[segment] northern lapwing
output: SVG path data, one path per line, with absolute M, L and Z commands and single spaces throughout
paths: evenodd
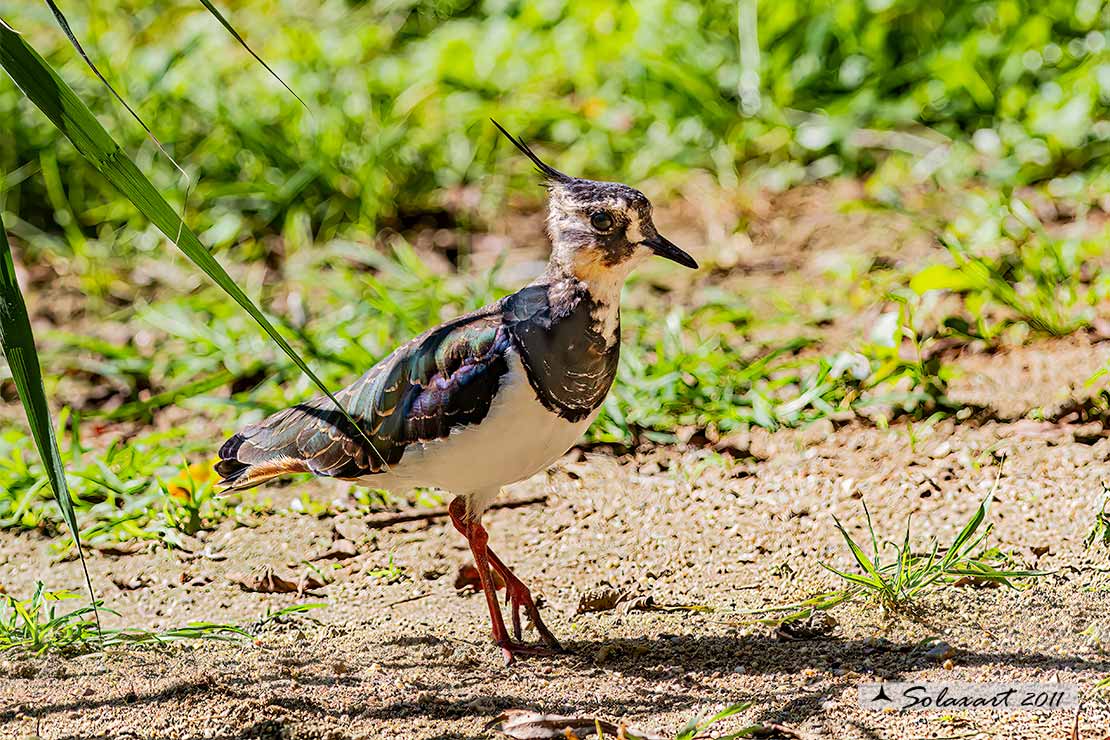
M 357 481 L 382 489 L 438 488 L 456 495 L 448 507 L 453 525 L 469 542 L 489 609 L 494 639 L 509 664 L 516 654 L 541 654 L 562 649 L 543 622 L 529 590 L 491 549 L 480 517 L 504 486 L 527 478 L 551 465 L 577 442 L 598 413 L 616 375 L 620 341 L 620 295 L 630 271 L 654 254 L 695 269 L 697 261 L 657 232 L 648 198 L 629 185 L 573 178 L 544 163 L 528 146 L 492 122 L 539 170 L 548 194 L 547 232 L 553 249 L 545 272 L 524 288 L 478 311 L 453 319 L 405 343 L 335 396 L 360 427 L 356 429 L 328 398 L 322 397 L 288 408 L 242 430 L 222 445 L 216 469 L 229 489 L 247 489 L 287 473 L 306 473 Z M 512 609 L 513 637 L 508 634 L 497 600 L 491 568 L 502 577 Z M 522 607 L 548 647 L 522 644 L 520 611 Z

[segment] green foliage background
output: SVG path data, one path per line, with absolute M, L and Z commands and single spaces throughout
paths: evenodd
M 71 12 L 71 22 L 96 61 L 199 183 L 190 206 L 215 247 L 227 246 L 243 232 L 281 225 L 292 213 L 306 213 L 320 238 L 442 205 L 442 189 L 479 180 L 509 155 L 485 120 L 490 116 L 551 144 L 559 166 L 582 175 L 640 180 L 653 175 L 680 179 L 693 168 L 708 168 L 727 187 L 742 173 L 781 188 L 810 176 L 865 171 L 875 166 L 874 141 L 859 131 L 929 128 L 969 149 L 961 167 L 1000 183 L 1031 182 L 1079 169 L 1110 152 L 1110 52 L 1107 42 L 1110 8 L 1104 1 L 792 0 L 738 3 L 755 9 L 758 45 L 742 53 L 737 3 L 648 0 L 644 2 L 452 2 L 267 0 L 229 5 L 228 12 L 256 48 L 309 104 L 308 113 L 241 50 L 197 2 L 143 3 L 118 0 Z M 48 177 L 9 177 L 6 208 L 40 229 L 67 232 L 100 224 L 141 229 L 132 212 L 3 79 L 0 83 L 0 116 L 12 126 L 0 149 L 0 170 L 9 173 L 35 161 L 65 176 L 68 209 Z M 112 121 L 129 151 L 141 150 L 167 189 L 182 190 L 179 180 L 75 56 L 43 5 L 0 6 L 0 12 L 64 70 L 96 112 Z
M 1099 264 L 1106 238 L 1048 234 L 1015 195 L 1020 189 L 1070 199 L 1078 219 L 1110 191 L 1110 1 L 904 0 L 583 2 L 267 0 L 221 3 L 231 22 L 308 105 L 290 95 L 194 0 L 157 3 L 119 0 L 62 8 L 94 61 L 190 175 L 187 183 L 77 57 L 44 4 L 0 0 L 0 16 L 43 53 L 172 203 L 246 294 L 259 300 L 281 332 L 333 389 L 358 374 L 402 340 L 451 315 L 480 306 L 520 283 L 498 269 L 476 276 L 465 255 L 469 238 L 528 208 L 505 203 L 510 192 L 541 198 L 529 171 L 486 121 L 494 116 L 570 173 L 676 190 L 707 172 L 724 193 L 771 190 L 841 175 L 864 178 L 874 199 L 899 207 L 886 170 L 907 171 L 946 154 L 907 184 L 954 192 L 964 211 L 938 228 L 952 257 L 913 276 L 882 268 L 865 277 L 875 301 L 891 296 L 892 309 L 862 347 L 820 347 L 818 328 L 830 309 L 757 315 L 747 299 L 701 276 L 698 291 L 629 296 L 620 379 L 589 439 L 618 445 L 675 441 L 679 429 L 722 432 L 805 423 L 877 404 L 919 417 L 963 412 L 945 396 L 948 370 L 919 350 L 938 337 L 993 343 L 1011 327 L 1058 335 L 1086 326 L 1110 294 Z M 214 498 L 207 459 L 226 430 L 314 393 L 313 386 L 244 313 L 172 251 L 164 237 L 0 74 L 0 208 L 26 281 L 49 397 L 63 412 L 67 478 L 86 534 L 119 539 L 187 536 L 226 517 L 249 518 L 266 506 Z M 59 514 L 14 404 L 0 416 L 0 527 L 58 529 Z M 459 240 L 458 270 L 430 266 L 403 239 L 381 240 L 418 225 L 448 228 Z M 962 297 L 960 315 L 922 318 L 921 293 L 944 290 Z M 772 341 L 748 339 L 766 325 L 792 327 Z M 813 302 L 843 299 L 844 284 L 835 284 Z M 13 402 L 7 367 L 0 367 L 0 395 Z

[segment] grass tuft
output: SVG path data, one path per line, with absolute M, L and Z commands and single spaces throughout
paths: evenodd
M 997 485 L 998 480 L 949 545 L 943 548 L 934 538 L 923 555 L 911 547 L 911 529 L 909 518 L 901 541 L 879 541 L 865 502 L 863 506 L 869 540 L 864 546 L 857 542 L 834 515 L 833 519 L 859 571 L 840 570 L 825 563 L 819 565 L 847 583 L 847 587 L 820 594 L 795 604 L 765 611 L 786 613 L 771 621 L 782 623 L 808 619 L 817 611 L 823 611 L 847 602 L 862 599 L 878 603 L 887 613 L 911 609 L 921 594 L 940 587 L 956 584 L 979 584 L 992 583 L 1014 588 L 1016 580 L 1047 575 L 1045 571 L 1008 568 L 1011 559 L 999 549 L 985 546 L 993 525 L 986 520 Z M 886 559 L 882 554 L 892 550 L 892 558 Z
M 69 611 L 59 611 L 59 603 L 76 598 L 72 593 L 47 591 L 42 582 L 38 582 L 30 598 L 22 600 L 8 594 L 0 594 L 0 651 L 39 657 L 48 653 L 69 656 L 100 652 L 116 646 L 163 646 L 172 642 L 186 640 L 234 640 L 252 637 L 250 632 L 236 625 L 198 622 L 177 628 L 161 631 L 132 628 L 120 629 L 99 629 L 95 620 L 91 618 L 97 609 L 104 614 L 117 614 L 113 610 L 104 607 L 100 601 L 83 605 Z
M 822 567 L 851 584 L 851 589 L 858 589 L 860 595 L 876 600 L 886 609 L 892 611 L 909 607 L 921 593 L 937 585 L 950 584 L 960 579 L 971 579 L 978 582 L 992 582 L 1012 587 L 1014 579 L 1045 575 L 1042 571 L 1013 570 L 997 567 L 1007 559 L 998 550 L 982 548 L 993 526 L 985 521 L 993 494 L 992 490 L 942 554 L 939 543 L 933 539 L 926 555 L 915 553 L 911 547 L 911 530 L 908 518 L 902 542 L 885 541 L 880 545 L 865 503 L 863 505 L 871 547 L 870 557 L 851 536 L 839 520 L 833 517 L 836 526 L 861 572 L 855 573 L 839 570 L 821 562 Z M 887 549 L 893 550 L 893 558 L 888 562 L 883 561 L 882 552 Z

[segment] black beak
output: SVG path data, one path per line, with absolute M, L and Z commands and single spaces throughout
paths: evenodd
M 699 267 L 697 262 L 687 253 L 662 236 L 657 234 L 656 236 L 645 240 L 642 243 L 653 251 L 657 255 L 665 258 L 692 269 L 696 269 Z

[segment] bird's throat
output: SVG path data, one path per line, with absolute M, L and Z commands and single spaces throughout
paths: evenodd
M 620 300 L 627 272 L 618 268 L 604 267 L 595 261 L 576 261 L 563 269 L 550 269 L 546 278 L 551 286 L 553 305 L 567 305 L 572 301 L 577 302 L 584 299 L 589 306 L 591 329 L 605 339 L 608 346 L 614 345 L 619 339 L 620 311 Z

